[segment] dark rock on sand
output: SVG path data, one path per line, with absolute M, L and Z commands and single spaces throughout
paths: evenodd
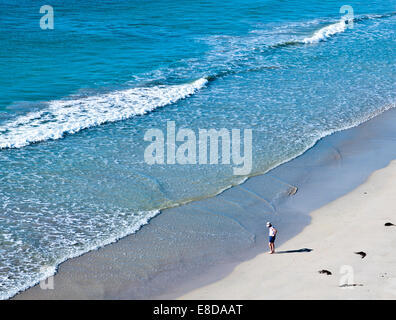
M 362 259 L 366 257 L 364 256 L 368 255 L 364 252 L 362 251 L 358 252 L 356 252 L 354 253 L 360 255 Z
M 388 222 L 383 225 L 387 226 L 395 226 L 393 223 L 389 222 Z
M 317 272 L 321 273 L 320 274 L 332 275 L 333 274 L 329 271 L 324 269 Z

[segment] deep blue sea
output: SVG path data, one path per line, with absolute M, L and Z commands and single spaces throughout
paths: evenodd
M 0 298 L 6 299 L 53 273 L 59 263 L 137 231 L 162 209 L 216 194 L 248 177 L 233 175 L 232 165 L 148 165 L 144 160 L 144 151 L 148 144 L 143 138 L 148 128 L 166 130 L 167 121 L 174 121 L 178 128 L 200 129 L 253 129 L 253 168 L 249 176 L 263 173 L 303 153 L 324 136 L 355 126 L 394 106 L 396 94 L 396 1 L 260 0 L 199 1 L 150 0 L 76 1 L 0 0 Z M 54 29 L 41 30 L 39 8 L 50 4 L 54 10 Z M 347 20 L 339 10 L 344 4 L 353 7 L 353 20 Z

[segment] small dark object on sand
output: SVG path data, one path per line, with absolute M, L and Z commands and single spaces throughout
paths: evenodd
M 359 286 L 363 286 L 363 284 L 343 284 L 338 287 L 352 287 Z
M 333 274 L 329 271 L 324 269 L 317 272 L 321 273 L 320 274 L 332 275 Z
M 354 253 L 360 255 L 362 259 L 366 257 L 364 256 L 368 255 L 364 252 L 362 251 L 358 252 L 356 252 Z
M 388 222 L 383 225 L 387 226 L 395 226 L 393 223 L 389 222 Z
M 294 186 L 290 188 L 288 194 L 290 196 L 292 196 L 296 194 L 298 190 L 298 188 Z

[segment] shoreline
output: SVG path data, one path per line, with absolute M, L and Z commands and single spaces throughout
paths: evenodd
M 396 110 L 390 110 L 357 127 L 336 133 L 323 139 L 314 147 L 299 157 L 274 169 L 266 174 L 250 178 L 244 183 L 227 190 L 217 196 L 163 211 L 138 232 L 107 246 L 66 261 L 60 265 L 57 273 L 54 278 L 55 290 L 43 290 L 37 285 L 15 296 L 16 299 L 128 299 L 189 297 L 188 292 L 196 293 L 195 289 L 211 283 L 215 285 L 233 276 L 235 267 L 261 257 L 262 252 L 267 250 L 265 222 L 270 219 L 282 231 L 276 242 L 281 248 L 295 238 L 301 237 L 311 224 L 311 212 L 343 196 L 363 183 L 372 172 L 386 166 L 391 160 L 396 159 L 396 149 L 388 146 L 396 146 L 396 130 L 392 126 L 392 120 L 396 119 Z M 299 191 L 282 203 L 268 203 L 262 190 L 264 184 L 273 181 L 282 194 L 287 194 L 295 185 Z M 237 205 L 241 207 L 241 215 L 220 217 L 212 209 L 217 208 L 237 211 Z M 175 249 L 173 255 L 161 256 L 163 247 Z M 144 256 L 149 253 L 156 258 L 151 266 L 149 258 L 136 259 L 136 255 Z M 187 236 L 196 247 L 182 246 Z M 197 229 L 196 234 L 181 235 L 193 227 Z M 211 232 L 215 235 L 208 241 L 202 234 Z M 140 274 L 135 273 L 145 268 L 153 270 Z M 205 215 L 205 219 L 194 220 L 199 215 Z M 367 138 L 372 140 L 371 143 L 364 143 Z M 199 259 L 204 262 L 194 265 Z M 323 184 L 323 179 L 327 179 L 327 184 Z M 212 248 L 212 239 L 216 245 Z M 135 268 L 139 262 L 139 269 Z
M 394 270 L 396 255 L 393 248 L 396 243 L 396 199 L 394 195 L 396 191 L 396 159 L 386 167 L 373 173 L 365 183 L 346 195 L 316 210 L 311 214 L 312 222 L 298 235 L 282 244 L 273 255 L 263 253 L 236 266 L 228 276 L 212 284 L 199 288 L 179 297 L 179 299 L 201 299 L 208 300 L 221 298 L 228 299 L 396 299 L 396 274 Z M 322 270 L 332 273 L 326 275 Z M 390 223 L 395 225 L 385 226 Z

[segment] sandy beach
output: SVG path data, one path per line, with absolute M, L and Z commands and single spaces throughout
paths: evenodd
M 396 282 L 393 265 L 396 259 L 393 248 L 396 242 L 396 227 L 383 225 L 388 222 L 396 223 L 395 206 L 396 179 L 396 145 L 394 124 L 396 111 L 391 110 L 357 127 L 326 137 L 306 153 L 264 175 L 257 176 L 212 198 L 204 199 L 164 211 L 138 232 L 112 244 L 62 263 L 54 277 L 54 290 L 43 290 L 37 285 L 17 295 L 15 299 L 258 299 L 368 299 L 395 299 Z M 277 239 L 277 254 L 268 255 L 266 224 L 269 219 L 280 230 Z M 278 181 L 273 187 L 283 186 L 286 197 L 277 202 L 267 203 L 264 187 L 270 181 Z M 328 270 L 332 275 L 320 274 L 319 270 Z M 361 251 L 367 254 L 364 258 L 354 252 Z M 344 283 L 353 285 L 347 288 L 339 288 Z
M 239 265 L 225 278 L 213 284 L 200 288 L 180 297 L 182 299 L 263 299 L 396 299 L 396 276 L 394 266 L 396 262 L 396 254 L 394 250 L 396 243 L 396 226 L 384 226 L 390 222 L 396 223 L 396 161 L 393 161 L 389 166 L 372 174 L 366 182 L 348 194 L 313 212 L 311 224 L 298 235 L 277 248 L 277 253 L 272 255 L 264 253 Z M 319 274 L 320 269 L 330 271 L 332 275 Z M 355 252 L 363 252 L 367 255 L 363 257 Z

